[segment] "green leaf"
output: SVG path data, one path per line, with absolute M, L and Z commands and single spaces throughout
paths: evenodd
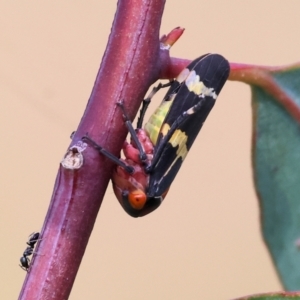
M 244 82 L 251 85 L 252 91 L 253 124 L 252 157 L 255 186 L 260 203 L 263 237 L 270 252 L 275 266 L 286 290 L 300 290 L 300 63 L 285 67 L 264 67 L 231 63 L 230 79 Z
M 264 238 L 283 284 L 287 290 L 300 290 L 300 121 L 300 69 L 295 67 L 273 72 L 261 86 L 252 85 L 253 127 L 253 165 L 256 190 L 260 201 L 262 229 Z

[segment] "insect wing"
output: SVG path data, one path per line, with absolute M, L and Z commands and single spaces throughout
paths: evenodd
M 170 186 L 180 168 L 182 163 L 193 143 L 210 111 L 214 105 L 216 99 L 228 77 L 230 69 L 228 61 L 218 54 L 210 54 L 201 57 L 193 61 L 178 77 L 178 81 L 184 80 L 181 84 L 172 103 L 161 128 L 157 143 L 155 147 L 148 192 L 148 196 L 158 196 L 165 192 Z
M 177 120 L 180 114 L 188 110 L 204 99 L 209 100 L 209 105 L 204 105 L 202 112 L 205 116 L 204 107 L 210 107 L 210 110 L 206 114 L 205 118 L 206 118 L 214 104 L 216 99 L 228 77 L 230 68 L 228 61 L 224 59 L 221 55 L 215 54 L 207 54 L 209 55 L 202 56 L 191 62 L 189 66 L 180 73 L 176 81 L 180 83 L 180 87 L 179 87 L 172 105 L 164 121 L 164 122 L 170 126 Z M 162 133 L 159 139 L 165 137 Z M 161 130 L 163 132 L 163 126 Z
M 190 72 L 199 62 L 201 60 L 209 54 L 206 54 L 191 62 L 189 66 L 189 69 L 187 68 L 182 71 L 176 80 L 173 81 L 162 102 L 160 105 L 151 116 L 147 122 L 146 122 L 144 127 L 150 138 L 153 144 L 156 145 L 159 137 L 159 133 L 161 129 L 162 125 L 166 120 L 166 117 L 171 110 L 171 106 L 173 105 L 173 102 L 184 81 Z M 171 117 L 168 124 L 172 123 Z M 180 106 L 176 111 L 180 110 Z M 175 119 L 177 116 L 175 113 Z M 174 113 L 173 116 L 174 119 Z M 182 95 L 182 90 L 181 93 Z

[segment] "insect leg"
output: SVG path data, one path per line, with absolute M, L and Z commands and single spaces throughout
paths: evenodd
M 120 166 L 130 174 L 131 174 L 134 172 L 134 168 L 125 164 L 124 162 L 105 149 L 99 145 L 92 139 L 87 135 L 86 135 L 82 137 L 82 140 L 87 142 L 91 144 L 95 149 L 105 156 L 111 160 L 116 164 Z
M 143 162 L 147 160 L 147 156 L 143 147 L 137 136 L 135 129 L 133 127 L 132 123 L 127 114 L 125 110 L 124 106 L 122 102 L 117 102 L 118 106 L 122 109 L 125 122 L 125 124 L 133 140 L 139 151 L 140 160 Z
M 165 84 L 160 83 L 155 87 L 152 90 L 148 96 L 142 101 L 142 105 L 137 123 L 137 128 L 142 128 L 145 115 L 147 109 L 153 97 L 159 90 L 163 88 L 168 87 L 173 84 L 173 80 Z

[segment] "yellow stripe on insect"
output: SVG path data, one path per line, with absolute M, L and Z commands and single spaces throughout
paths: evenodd
M 162 103 L 151 116 L 148 121 L 144 126 L 144 128 L 148 134 L 152 143 L 156 145 L 157 140 L 162 124 L 163 123 L 168 112 L 169 111 L 175 97 L 175 94 L 170 96 L 167 100 L 163 101 Z
M 184 132 L 177 128 L 168 142 L 175 148 L 178 146 L 178 148 L 176 152 L 177 157 L 176 161 L 179 157 L 181 157 L 183 161 L 187 155 L 188 151 L 186 144 L 187 142 L 188 137 Z M 166 135 L 170 129 L 170 127 L 168 124 L 164 124 L 162 128 L 161 132 L 163 136 L 167 136 Z
M 196 74 L 196 73 L 193 69 L 189 74 L 185 80 L 185 83 L 189 91 L 193 92 L 201 97 L 209 96 L 215 99 L 217 98 L 217 94 L 215 93 L 213 88 L 210 88 L 206 87 L 202 81 L 200 81 L 200 76 Z
M 174 159 L 172 163 L 161 178 L 159 182 L 157 183 L 160 183 L 173 167 L 175 164 L 180 158 L 181 156 L 182 162 L 188 154 L 188 150 L 186 144 L 188 137 L 185 133 L 178 129 L 174 132 L 174 133 L 169 141 L 174 148 L 178 146 L 178 148 L 176 152 L 177 157 Z M 169 124 L 164 124 L 161 133 L 162 133 L 164 137 L 168 132 L 170 128 Z

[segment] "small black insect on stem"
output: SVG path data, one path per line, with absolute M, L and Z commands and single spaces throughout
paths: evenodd
M 41 235 L 37 232 L 35 232 L 30 235 L 28 240 L 27 243 L 28 246 L 23 253 L 23 255 L 20 259 L 20 266 L 24 271 L 28 272 L 28 270 L 30 266 L 30 259 L 27 257 L 33 254 L 34 247 L 37 242 L 39 239 L 39 235 Z

